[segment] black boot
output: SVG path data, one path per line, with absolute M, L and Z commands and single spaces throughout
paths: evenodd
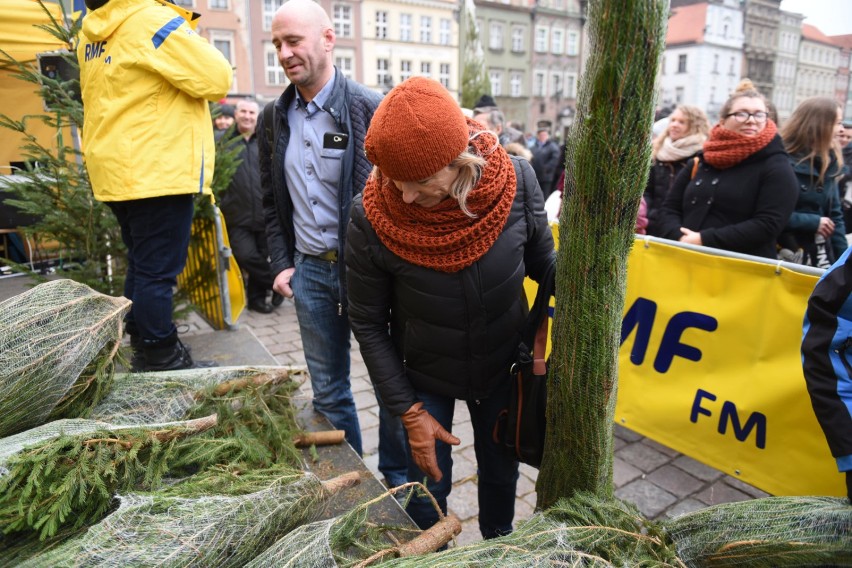
M 216 363 L 212 361 L 198 361 L 194 362 L 187 349 L 177 337 L 173 336 L 164 340 L 156 341 L 144 340 L 144 349 L 145 363 L 142 370 L 147 372 L 158 371 L 168 371 L 195 368 L 215 367 Z
M 130 364 L 131 372 L 139 372 L 143 370 L 145 366 L 145 356 L 143 340 L 140 336 L 131 334 L 130 337 L 130 344 L 132 352 Z

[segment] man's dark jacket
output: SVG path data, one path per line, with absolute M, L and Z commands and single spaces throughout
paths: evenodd
M 545 199 L 550 195 L 554 189 L 561 171 L 562 158 L 559 146 L 553 140 L 548 139 L 544 144 L 540 145 L 536 143 L 532 150 L 533 156 L 532 165 Z
M 275 102 L 275 139 L 273 157 L 265 132 L 263 112 L 258 120 L 261 183 L 263 190 L 263 202 L 272 273 L 276 277 L 281 271 L 294 266 L 295 238 L 293 207 L 283 170 L 284 158 L 290 135 L 287 112 L 296 95 L 295 87 L 292 83 Z M 335 69 L 334 88 L 323 109 L 333 117 L 339 131 L 349 135 L 349 142 L 342 159 L 338 196 L 339 214 L 338 234 L 339 258 L 343 258 L 346 229 L 353 197 L 361 192 L 372 170 L 372 164 L 367 160 L 364 149 L 365 136 L 374 112 L 381 99 L 381 95 L 343 76 L 339 70 Z M 344 269 L 339 268 L 340 287 L 342 302 L 346 302 Z
M 227 189 L 220 194 L 220 207 L 225 217 L 227 226 L 247 228 L 256 230 L 264 227 L 264 213 L 262 203 L 262 192 L 259 166 L 258 145 L 256 132 L 247 140 L 236 129 L 226 144 L 229 149 L 238 144 L 242 147 L 236 158 L 241 160 Z

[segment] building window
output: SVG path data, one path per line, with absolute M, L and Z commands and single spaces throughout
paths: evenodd
M 428 44 L 432 43 L 432 18 L 428 16 L 421 16 L 420 23 L 420 43 Z
M 423 77 L 430 78 L 431 78 L 431 62 L 421 62 L 421 73 L 420 73 Z
M 210 9 L 223 10 L 229 10 L 229 0 L 208 0 L 208 6 Z
M 175 0 L 174 2 L 175 4 L 183 7 L 192 8 L 194 7 L 194 0 Z
M 439 69 L 439 81 L 445 88 L 450 89 L 450 63 L 441 63 Z
M 511 32 L 512 52 L 519 53 L 524 52 L 524 28 L 520 27 L 513 27 Z
M 499 22 L 491 22 L 489 29 L 489 38 L 488 43 L 491 50 L 503 50 L 503 24 Z
M 512 72 L 510 78 L 510 95 L 513 97 L 522 97 L 523 95 L 522 87 L 523 81 L 523 72 Z
M 577 73 L 566 73 L 565 78 L 565 88 L 566 98 L 576 99 L 578 95 L 578 77 Z
M 335 66 L 339 69 L 343 76 L 350 79 L 354 79 L 354 71 L 353 58 L 344 56 L 335 56 Z
M 680 54 L 678 57 L 678 66 L 677 73 L 687 73 L 687 54 Z
M 560 29 L 552 29 L 551 46 L 551 52 L 554 54 L 562 54 L 564 49 L 564 30 Z
M 376 39 L 387 39 L 387 35 L 388 13 L 385 11 L 376 11 Z
M 400 40 L 406 42 L 412 41 L 412 14 L 400 14 Z
M 675 92 L 675 103 L 678 104 L 682 104 L 684 99 L 684 88 L 682 87 L 676 87 Z
M 263 0 L 263 9 L 262 14 L 264 31 L 271 31 L 271 24 L 274 14 L 283 3 L 286 0 Z
M 285 82 L 286 76 L 283 69 L 280 65 L 277 56 L 277 51 L 274 45 L 268 42 L 264 42 L 265 64 L 265 69 L 266 83 L 271 86 L 278 85 L 283 85 Z
M 735 69 L 735 58 L 733 55 L 730 59 L 729 69 L 728 73 L 731 77 L 735 75 L 734 67 Z
M 502 96 L 502 71 L 498 70 L 489 70 L 489 78 L 491 86 L 491 93 L 493 97 Z
M 551 76 L 550 95 L 558 100 L 566 97 L 563 91 L 562 80 L 562 75 L 559 73 L 552 73 Z
M 405 81 L 412 76 L 412 62 L 409 60 L 402 60 L 400 63 L 400 77 L 401 81 Z
M 717 74 L 719 73 L 719 55 L 714 53 L 713 58 L 713 66 L 712 73 Z
M 450 45 L 451 41 L 451 21 L 448 19 L 440 19 L 439 38 L 439 43 L 442 45 Z
M 533 92 L 534 96 L 539 97 L 543 97 L 545 93 L 546 84 L 545 79 L 545 73 L 542 71 L 536 71 L 534 75 Z
M 377 60 L 377 85 L 380 87 L 390 87 L 392 84 L 391 77 L 389 71 L 389 60 L 381 58 Z
M 213 30 L 209 30 L 209 36 L 210 42 L 216 49 L 220 51 L 229 63 L 234 67 L 233 46 L 233 32 Z M 234 76 L 230 92 L 238 92 L 235 73 Z
M 566 54 L 570 56 L 574 56 L 578 55 L 579 51 L 579 34 L 575 31 L 569 31 L 567 35 L 567 45 Z
M 353 37 L 353 24 L 352 9 L 350 5 L 335 4 L 332 9 L 333 13 L 333 23 L 335 35 L 342 38 L 349 38 Z
M 548 29 L 545 27 L 537 27 L 535 31 L 535 51 L 539 53 L 543 53 L 547 51 L 548 35 Z

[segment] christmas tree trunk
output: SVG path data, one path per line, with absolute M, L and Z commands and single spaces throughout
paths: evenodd
M 626 262 L 633 240 L 639 202 L 647 177 L 655 93 L 655 78 L 663 46 L 668 0 L 600 0 L 589 3 L 590 54 L 581 89 L 577 119 L 568 138 L 566 182 L 560 221 L 561 233 L 556 274 L 556 302 L 547 414 L 547 436 L 543 462 L 537 482 L 538 508 L 548 508 L 561 497 L 569 497 L 581 489 L 603 497 L 612 496 L 612 426 L 617 385 L 617 357 L 626 281 Z

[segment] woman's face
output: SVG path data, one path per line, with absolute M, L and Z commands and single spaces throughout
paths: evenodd
M 745 136 L 756 136 L 765 128 L 768 118 L 766 105 L 762 99 L 749 97 L 739 97 L 734 101 L 730 110 L 726 116 L 722 118 L 721 125 L 727 129 L 736 132 Z M 754 116 L 755 113 L 761 114 L 759 118 Z M 743 117 L 745 120 L 741 121 Z
M 678 109 L 669 116 L 668 131 L 668 137 L 673 142 L 687 135 L 689 127 L 688 120 L 682 111 Z
M 448 196 L 453 183 L 459 175 L 458 169 L 447 166 L 432 176 L 424 180 L 403 182 L 392 180 L 393 185 L 402 193 L 403 201 L 408 204 L 415 204 L 425 208 L 431 208 L 438 204 Z
M 837 110 L 836 122 L 834 130 L 835 139 L 837 140 L 841 148 L 845 147 L 845 146 L 849 141 L 846 134 L 846 130 L 843 124 L 843 113 L 839 107 Z

